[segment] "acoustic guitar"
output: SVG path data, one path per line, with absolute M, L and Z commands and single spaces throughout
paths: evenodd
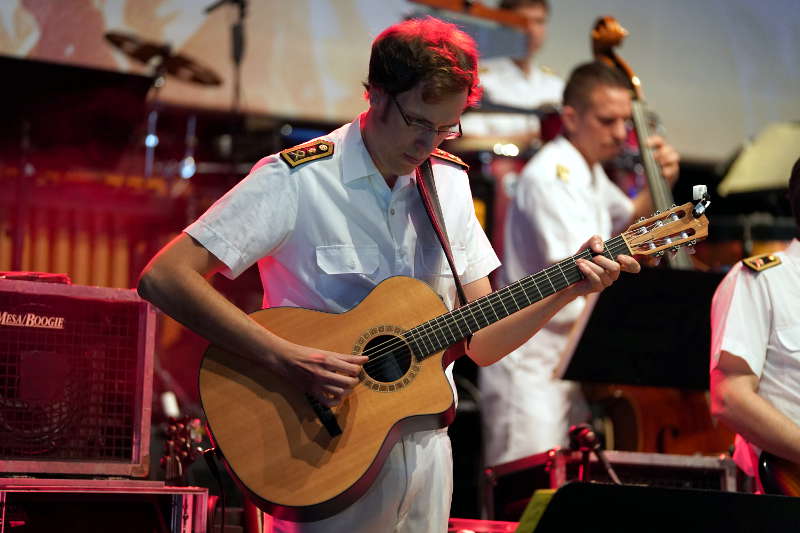
M 368 489 L 397 439 L 413 431 L 445 427 L 455 415 L 454 396 L 443 369 L 455 358 L 445 357 L 445 350 L 473 333 L 583 279 L 575 261 L 579 258 L 591 259 L 592 253 L 587 250 L 448 313 L 439 296 L 423 282 L 402 276 L 388 278 L 373 289 L 355 308 L 340 314 L 285 307 L 264 309 L 251 315 L 254 320 L 272 332 L 291 341 L 324 350 L 369 355 L 355 387 L 338 406 L 327 410 L 293 385 L 263 367 L 213 345 L 205 353 L 200 372 L 200 394 L 211 435 L 234 479 L 261 509 L 279 517 L 302 521 L 323 519 L 351 504 Z M 633 224 L 622 234 L 605 242 L 605 255 L 661 255 L 707 237 L 708 220 L 702 213 L 708 204 L 706 195 L 697 204 L 687 203 Z

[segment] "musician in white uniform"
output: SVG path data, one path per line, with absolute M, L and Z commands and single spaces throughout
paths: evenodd
M 523 169 L 511 205 L 506 214 L 502 278 L 506 284 L 544 268 L 570 255 L 584 232 L 599 234 L 606 240 L 625 229 L 634 218 L 652 213 L 649 189 L 630 199 L 608 178 L 601 165 L 619 153 L 627 137 L 626 123 L 631 117 L 631 98 L 627 80 L 618 72 L 600 63 L 588 63 L 575 69 L 568 80 L 564 94 L 563 118 L 565 134 L 544 146 Z M 586 421 L 589 413 L 577 384 L 552 378 L 552 374 L 566 345 L 569 333 L 585 302 L 581 297 L 565 307 L 533 338 L 494 365 L 479 369 L 486 465 L 496 465 L 568 444 L 567 430 L 571 424 Z M 651 146 L 665 178 L 672 184 L 677 179 L 679 160 L 677 152 L 661 138 L 653 136 Z
M 218 271 L 233 277 L 257 261 L 268 305 L 309 306 L 324 312 L 342 312 L 359 303 L 380 281 L 398 274 L 429 280 L 448 305 L 453 305 L 454 282 L 430 233 L 415 185 L 415 169 L 435 153 L 437 162 L 432 166 L 456 264 L 468 300 L 478 299 L 492 292 L 487 275 L 498 263 L 473 213 L 467 177 L 456 157 L 436 150 L 441 141 L 459 136 L 461 113 L 479 98 L 476 48 L 471 38 L 452 25 L 428 18 L 406 21 L 386 29 L 373 43 L 367 86 L 369 109 L 351 124 L 317 140 L 270 156 L 189 228 L 166 247 L 146 267 L 139 284 L 139 293 L 170 315 L 223 348 L 271 371 L 326 406 L 336 406 L 359 381 L 366 357 L 323 350 L 290 342 L 257 324 L 215 290 L 206 280 Z M 365 495 L 333 516 L 312 522 L 274 521 L 276 531 L 351 532 L 438 532 L 446 531 L 452 485 L 451 445 L 444 429 L 410 433 L 396 443 Z M 558 310 L 577 297 L 604 288 L 617 278 L 621 269 L 638 272 L 638 263 L 628 256 L 618 256 L 619 263 L 603 257 L 578 262 L 586 279 L 473 335 L 467 354 L 480 365 L 490 364 L 530 337 Z M 602 243 L 594 237 L 590 245 L 597 251 Z
M 712 413 L 737 433 L 734 456 L 736 463 L 747 475 L 758 479 L 757 459 L 762 449 L 800 465 L 800 242 L 796 237 L 785 251 L 748 258 L 735 265 L 721 283 L 714 295 L 711 314 L 712 339 L 710 384 Z M 800 235 L 800 159 L 792 170 L 789 187 L 789 198 L 796 221 L 797 235 Z
M 550 69 L 539 64 L 535 59 L 546 39 L 550 8 L 547 0 L 503 0 L 497 7 L 512 10 L 526 20 L 524 32 L 527 38 L 526 55 L 518 58 L 503 57 L 486 59 L 481 62 L 481 84 L 484 90 L 484 100 L 490 103 L 528 110 L 534 110 L 546 105 L 559 107 L 564 85 L 563 80 Z M 507 142 L 516 142 L 523 151 L 532 144 L 538 144 L 540 125 L 539 118 L 534 114 L 475 112 L 464 115 L 462 124 L 465 137 L 501 139 Z

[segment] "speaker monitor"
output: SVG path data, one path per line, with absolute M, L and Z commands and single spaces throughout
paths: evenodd
M 153 308 L 131 290 L 0 279 L 0 470 L 7 473 L 75 474 L 144 477 L 148 474 L 155 315 Z

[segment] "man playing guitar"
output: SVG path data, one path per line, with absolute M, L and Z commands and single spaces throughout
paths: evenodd
M 712 336 L 710 385 L 712 414 L 737 432 L 734 460 L 746 474 L 757 479 L 759 452 L 765 451 L 796 464 L 800 464 L 800 242 L 796 237 L 785 251 L 748 258 L 734 266 L 719 286 L 713 299 L 711 317 Z M 800 234 L 800 159 L 793 167 L 789 185 L 789 197 L 797 228 Z
M 264 289 L 264 307 L 302 307 L 329 313 L 345 313 L 361 302 L 380 282 L 399 275 L 426 281 L 451 309 L 455 303 L 455 283 L 414 185 L 415 170 L 433 155 L 432 169 L 455 262 L 469 302 L 491 293 L 488 275 L 499 263 L 475 217 L 466 173 L 455 157 L 437 149 L 442 141 L 460 136 L 460 114 L 480 99 L 476 46 L 472 39 L 452 25 L 430 18 L 402 22 L 383 31 L 373 44 L 366 90 L 369 108 L 352 123 L 313 141 L 267 157 L 243 180 L 153 258 L 139 279 L 139 293 L 171 316 L 250 365 L 249 377 L 267 371 L 324 407 L 356 408 L 348 397 L 359 383 L 366 356 L 319 349 L 289 340 L 258 324 L 213 288 L 207 280 L 218 271 L 233 278 L 257 262 Z M 348 507 L 321 520 L 300 523 L 276 519 L 276 531 L 445 532 L 452 488 L 452 460 L 446 428 L 413 432 L 398 439 L 368 490 Z M 579 296 L 601 290 L 617 279 L 621 270 L 637 272 L 640 265 L 628 255 L 599 256 L 574 262 L 584 279 L 474 334 L 467 354 L 480 365 L 491 364 L 527 340 L 561 308 Z M 587 244 L 596 253 L 603 251 L 600 239 L 594 236 Z M 341 448 L 353 441 L 344 428 L 347 439 L 334 442 Z M 336 438 L 315 430 L 313 439 Z M 296 476 L 287 475 L 284 484 L 297 481 Z

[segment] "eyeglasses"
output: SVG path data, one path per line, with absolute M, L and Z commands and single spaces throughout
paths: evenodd
M 436 137 L 442 140 L 451 140 L 462 136 L 462 132 L 460 120 L 458 124 L 446 128 L 440 129 L 433 128 L 430 124 L 418 119 L 408 117 L 394 95 L 389 95 L 397 107 L 398 111 L 408 127 L 414 128 L 423 133 L 429 134 L 431 133 Z

